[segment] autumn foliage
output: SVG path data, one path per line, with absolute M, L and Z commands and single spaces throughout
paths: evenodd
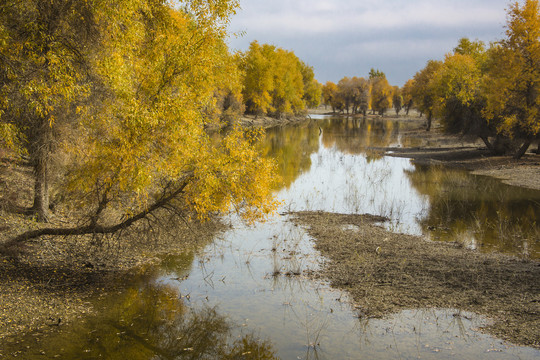
M 28 156 L 36 178 L 34 207 L 27 210 L 48 221 L 51 201 L 65 212 L 77 214 L 79 226 L 44 228 L 22 234 L 15 242 L 42 235 L 100 234 L 113 233 L 149 216 L 158 209 L 168 209 L 187 217 L 206 218 L 209 214 L 234 210 L 249 221 L 263 218 L 275 209 L 272 190 L 276 179 L 274 161 L 262 157 L 254 145 L 263 134 L 259 131 L 246 131 L 233 127 L 218 137 L 211 137 L 206 128 L 242 111 L 242 77 L 246 69 L 238 66 L 238 57 L 230 53 L 225 43 L 228 22 L 238 6 L 236 0 L 197 0 L 173 2 L 148 0 L 104 1 L 80 0 L 69 1 L 6 0 L 0 6 L 0 134 L 2 143 Z M 299 111 L 305 106 L 303 96 L 313 83 L 304 84 L 302 73 L 310 69 L 289 52 L 277 49 L 271 67 L 278 67 L 281 78 L 272 78 L 273 89 L 261 89 L 262 98 L 248 98 L 248 105 L 280 112 Z M 297 75 L 287 77 L 290 69 L 297 70 Z
M 271 115 L 280 117 L 284 115 L 295 115 L 303 113 L 307 107 L 317 107 L 320 103 L 322 87 L 314 78 L 314 73 L 312 68 L 300 60 L 293 52 L 267 44 L 260 45 L 256 40 L 250 44 L 249 50 L 241 55 L 240 66 L 243 72 L 243 98 L 245 102 L 247 112 L 256 115 Z
M 479 136 L 494 154 L 513 152 L 517 158 L 524 154 L 532 142 L 540 138 L 540 13 L 538 0 L 526 0 L 522 5 L 515 3 L 510 5 L 507 16 L 506 38 L 493 44 L 487 50 L 484 43 L 462 38 L 454 51 L 446 56 L 443 62 L 430 60 L 424 69 L 420 70 L 408 86 L 416 107 L 427 114 L 439 116 L 447 131 Z
M 332 82 L 328 82 L 322 87 L 323 100 L 324 104 L 331 106 L 334 112 L 339 112 L 366 115 L 369 109 L 382 115 L 393 105 L 393 100 L 396 90 L 388 82 L 384 73 L 379 70 L 372 69 L 368 79 L 361 77 L 344 77 L 336 84 Z

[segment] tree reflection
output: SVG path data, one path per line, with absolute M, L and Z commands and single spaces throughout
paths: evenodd
M 364 153 L 369 150 L 370 155 L 380 157 L 384 155 L 382 151 L 377 154 L 371 150 L 374 148 L 382 148 L 387 147 L 398 142 L 398 138 L 400 127 L 400 122 L 396 121 L 377 119 L 356 118 L 352 119 L 340 118 L 335 118 L 324 128 L 323 137 L 323 144 L 327 147 L 335 146 L 340 151 L 347 154 L 359 154 Z
M 365 153 L 370 160 L 376 160 L 384 156 L 383 148 L 396 144 L 399 140 L 400 122 L 396 121 L 378 119 L 352 118 L 335 117 L 325 120 L 314 121 L 296 126 L 280 127 L 272 128 L 267 130 L 265 139 L 260 145 L 264 154 L 276 160 L 283 180 L 282 186 L 288 187 L 303 173 L 309 170 L 311 166 L 311 155 L 319 150 L 320 143 L 327 148 L 335 146 L 338 150 L 346 154 L 358 154 Z
M 20 357 L 27 359 L 37 358 L 88 359 L 131 359 L 135 360 L 156 359 L 277 359 L 271 343 L 256 338 L 253 334 L 241 332 L 214 308 L 205 307 L 198 309 L 187 307 L 179 294 L 171 287 L 148 284 L 140 288 L 132 288 L 125 291 L 119 297 L 114 296 L 102 306 L 103 311 L 97 316 L 47 339 L 43 340 L 39 354 L 20 353 Z
M 320 131 L 318 126 L 314 123 L 309 123 L 296 126 L 282 127 L 271 128 L 267 130 L 265 139 L 261 145 L 262 150 L 264 155 L 274 158 L 278 164 L 278 168 L 283 180 L 282 186 L 288 187 L 304 172 L 310 169 L 311 165 L 310 155 L 318 150 L 319 146 L 318 140 Z
M 434 240 L 457 241 L 471 248 L 485 248 L 533 258 L 540 258 L 540 244 L 538 240 L 540 236 L 540 192 L 506 185 L 497 180 L 485 177 L 471 175 L 465 171 L 452 170 L 443 167 L 415 165 L 417 170 L 406 172 L 414 187 L 422 194 L 429 198 L 430 206 L 429 214 L 420 222 L 425 230 L 430 230 Z

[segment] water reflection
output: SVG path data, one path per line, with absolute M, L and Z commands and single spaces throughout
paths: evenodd
M 404 173 L 414 168 L 408 159 L 387 157 L 375 160 L 362 156 L 346 154 L 333 147 L 329 148 L 321 146 L 317 153 L 312 154 L 311 159 L 312 165 L 310 171 L 300 175 L 290 187 L 279 192 L 278 197 L 284 200 L 284 211 L 319 210 L 340 213 L 368 213 L 387 217 L 391 220 L 386 226 L 395 230 L 416 234 L 421 234 L 421 228 L 417 221 L 417 216 L 422 216 L 429 205 L 426 199 L 418 193 Z
M 301 126 L 276 128 L 269 130 L 267 140 L 263 146 L 268 149 L 267 154 L 276 158 L 279 163 L 286 181 L 278 196 L 285 200 L 284 211 L 317 210 L 346 213 L 368 213 L 390 217 L 391 221 L 386 226 L 391 230 L 419 235 L 426 234 L 435 240 L 456 241 L 468 247 L 488 251 L 499 251 L 532 258 L 540 258 L 540 192 L 505 185 L 497 180 L 471 175 L 465 171 L 437 167 L 415 166 L 407 159 L 387 157 L 378 149 L 408 143 L 408 139 L 399 132 L 411 125 L 396 120 L 339 118 L 323 117 Z
M 456 241 L 472 249 L 504 252 L 534 258 L 540 258 L 540 192 L 533 190 L 506 185 L 497 180 L 480 176 L 473 176 L 464 171 L 454 170 L 450 171 L 442 167 L 432 166 L 415 166 L 414 170 L 406 172 L 417 191 L 427 196 L 430 204 L 428 213 L 420 222 L 424 230 L 435 240 Z
M 261 143 L 261 149 L 264 155 L 274 158 L 277 162 L 280 173 L 283 179 L 283 186 L 287 187 L 302 173 L 308 171 L 311 166 L 310 154 L 317 151 L 319 146 L 318 137 L 319 133 L 319 129 L 311 124 L 299 124 L 299 125 L 283 128 L 273 128 L 268 130 L 266 134 L 265 141 Z
M 512 346 L 478 331 L 487 322 L 483 318 L 457 310 L 429 309 L 404 311 L 387 319 L 359 319 L 344 293 L 334 290 L 323 282 L 310 280 L 305 274 L 319 267 L 322 260 L 304 230 L 287 221 L 287 216 L 277 215 L 268 222 L 251 227 L 243 226 L 233 215 L 229 220 L 232 228 L 200 252 L 165 257 L 157 275 L 97 301 L 97 315 L 47 337 L 30 337 L 1 345 L 2 358 L 44 359 L 51 358 L 78 359 L 293 359 L 353 359 L 364 358 L 393 359 L 397 358 L 476 359 L 494 351 L 497 359 L 538 358 L 540 351 L 529 348 Z M 505 228 L 515 235 L 511 243 L 517 243 L 520 254 L 526 251 L 533 257 L 538 256 L 538 233 L 539 193 L 507 187 L 496 181 L 472 176 L 464 172 L 414 166 L 409 160 L 384 156 L 379 152 L 369 151 L 373 147 L 383 147 L 406 141 L 398 133 L 405 125 L 395 121 L 322 119 L 307 124 L 270 130 L 261 148 L 279 162 L 285 184 L 276 194 L 285 202 L 280 212 L 297 210 L 321 210 L 346 213 L 369 213 L 387 216 L 392 220 L 387 226 L 395 230 L 416 233 L 431 231 L 433 236 L 454 241 L 458 234 L 468 241 L 467 246 L 486 247 L 493 242 L 496 249 L 514 251 L 502 243 L 482 235 Z
M 71 326 L 58 335 L 53 334 L 44 338 L 31 336 L 3 347 L 2 358 L 51 359 L 154 359 L 276 359 L 275 351 L 269 342 L 261 340 L 252 333 L 242 331 L 216 308 L 206 306 L 195 308 L 186 305 L 186 296 L 179 295 L 176 287 L 146 282 L 142 287 L 133 287 L 122 292 L 100 304 L 98 316 L 87 319 L 81 323 Z
M 525 358 L 533 358 L 540 353 L 534 349 L 510 346 L 478 331 L 486 322 L 484 318 L 454 310 L 408 310 L 386 319 L 366 319 L 358 318 L 346 294 L 332 289 L 324 283 L 312 280 L 305 276 L 306 272 L 319 268 L 321 258 L 313 248 L 311 240 L 303 230 L 287 220 L 287 216 L 277 216 L 269 222 L 252 227 L 244 227 L 231 218 L 234 228 L 224 234 L 224 238 L 209 246 L 195 261 L 188 278 L 178 282 L 173 274 L 164 275 L 159 282 L 178 287 L 182 294 L 190 294 L 190 306 L 196 308 L 217 307 L 235 323 L 240 324 L 263 337 L 271 340 L 278 356 L 283 359 L 347 359 L 370 358 L 384 359 L 407 358 L 480 358 L 488 351 L 496 351 L 499 359 L 512 359 L 516 355 Z
M 371 148 L 378 148 L 387 147 L 397 142 L 399 138 L 399 131 L 402 126 L 401 122 L 378 119 L 374 120 L 362 119 L 355 119 L 335 118 L 330 120 L 326 120 L 322 126 L 323 132 L 322 142 L 326 148 L 334 147 L 341 152 L 348 154 L 363 154 L 368 153 L 378 155 L 378 158 L 382 157 L 383 152 L 373 152 Z

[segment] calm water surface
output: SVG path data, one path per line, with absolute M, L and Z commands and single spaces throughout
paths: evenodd
M 233 216 L 226 219 L 232 228 L 199 252 L 166 258 L 156 274 L 117 294 L 103 297 L 97 303 L 102 310 L 99 317 L 86 319 L 55 336 L 14 339 L 8 349 L 0 353 L 4 357 L 32 358 L 107 359 L 362 359 L 479 359 L 531 359 L 540 357 L 540 351 L 507 343 L 477 331 L 490 320 L 455 309 L 416 309 L 404 311 L 386 319 L 359 319 L 345 294 L 329 288 L 325 283 L 306 279 L 305 270 L 317 269 L 323 261 L 304 230 L 288 221 L 287 211 L 320 210 L 344 213 L 368 213 L 387 216 L 390 220 L 385 226 L 390 230 L 413 234 L 424 234 L 434 240 L 459 241 L 478 251 L 498 251 L 529 258 L 539 258 L 540 192 L 506 186 L 495 180 L 437 167 L 414 166 L 408 159 L 388 157 L 373 148 L 406 145 L 408 140 L 401 137 L 400 130 L 406 125 L 390 121 L 371 121 L 319 118 L 308 124 L 269 130 L 261 150 L 278 161 L 284 182 L 276 195 L 283 201 L 280 213 L 265 223 L 248 228 Z

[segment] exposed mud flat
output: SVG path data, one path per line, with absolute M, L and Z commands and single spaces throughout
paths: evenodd
M 491 334 L 515 343 L 540 348 L 540 262 L 520 259 L 500 254 L 487 254 L 467 249 L 462 244 L 433 242 L 414 236 L 392 233 L 376 225 L 382 219 L 368 215 L 348 215 L 319 212 L 298 212 L 292 214 L 294 221 L 305 228 L 314 239 L 316 248 L 327 259 L 319 272 L 311 275 L 328 279 L 332 286 L 348 291 L 353 297 L 354 305 L 360 317 L 382 317 L 405 309 L 424 308 L 456 308 L 488 316 L 494 322 L 484 330 Z

